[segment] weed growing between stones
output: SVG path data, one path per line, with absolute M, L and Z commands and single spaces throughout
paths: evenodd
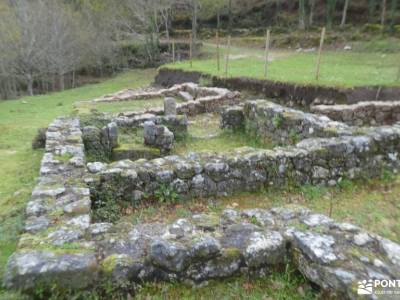
M 113 188 L 109 187 L 110 188 L 104 188 L 100 193 L 96 190 L 92 190 L 92 216 L 95 221 L 109 222 L 113 223 L 117 222 L 120 218 L 122 214 L 121 213 L 121 208 L 118 202 L 118 198 L 117 198 Z
M 35 288 L 19 295 L 18 300 L 72 300 L 70 299 L 79 300 L 95 300 L 106 299 L 121 300 L 132 299 L 138 287 L 136 284 L 120 280 L 117 282 L 106 277 L 96 283 L 96 285 L 84 290 L 80 290 L 62 287 L 56 284 L 38 283 Z
M 172 187 L 168 185 L 162 184 L 154 193 L 154 195 L 156 199 L 159 203 L 169 204 L 173 204 L 177 203 L 180 199 L 179 195 L 176 190 Z
M 282 127 L 284 119 L 283 119 L 282 115 L 278 114 L 276 114 L 273 118 L 272 122 L 274 126 L 274 127 L 278 129 Z

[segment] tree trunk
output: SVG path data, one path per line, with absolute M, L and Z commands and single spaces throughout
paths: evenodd
M 398 4 L 398 0 L 393 0 L 391 1 L 390 16 L 390 20 L 391 18 L 390 25 L 392 32 L 394 29 L 396 18 L 396 12 Z
M 220 30 L 220 11 L 218 8 L 217 13 L 217 30 Z
M 381 26 L 383 27 L 385 26 L 386 18 L 387 1 L 388 0 L 382 0 L 381 15 Z
M 72 88 L 75 88 L 75 70 L 73 70 L 72 73 Z
M 342 16 L 341 25 L 339 26 L 343 28 L 345 26 L 347 17 L 347 13 L 350 0 L 345 0 Z
M 167 10 L 164 20 L 165 22 L 165 27 L 167 42 L 169 46 L 170 44 L 170 40 L 169 25 L 169 14 Z
M 198 9 L 197 0 L 192 0 L 192 6 L 193 4 L 192 11 L 193 15 L 192 16 L 192 36 L 194 43 L 196 42 L 197 38 L 197 21 Z
M 327 28 L 330 29 L 331 29 L 333 25 L 333 21 L 336 8 L 336 0 L 328 0 L 327 5 Z
M 369 0 L 368 3 L 368 7 L 369 21 L 370 23 L 374 23 L 376 7 L 376 0 Z
M 310 5 L 309 20 L 309 26 L 312 26 L 313 25 L 314 17 L 314 16 L 315 0 L 310 0 Z
M 28 74 L 27 77 L 27 89 L 28 95 L 32 96 L 34 95 L 33 88 L 33 78 L 31 74 Z
M 275 17 L 275 21 L 276 25 L 279 25 L 279 21 L 280 21 L 279 17 L 281 9 L 281 4 L 280 0 L 276 0 L 276 4 Z
M 305 0 L 299 0 L 299 7 L 298 11 L 299 15 L 299 22 L 298 27 L 300 30 L 304 30 L 306 26 L 305 25 Z
M 231 35 L 232 33 L 233 18 L 232 13 L 233 15 L 232 10 L 232 0 L 229 0 L 228 5 L 228 34 Z
M 64 91 L 65 87 L 64 78 L 64 74 L 59 74 L 58 77 L 59 85 L 59 89 L 62 91 Z

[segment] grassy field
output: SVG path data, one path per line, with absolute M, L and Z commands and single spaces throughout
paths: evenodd
M 270 56 L 272 60 L 269 64 L 268 75 L 268 79 L 276 81 L 289 82 L 304 84 L 316 84 L 325 86 L 346 87 L 350 87 L 371 85 L 394 86 L 400 86 L 400 78 L 398 78 L 400 69 L 400 53 L 373 53 L 336 51 L 338 52 L 329 51 L 323 52 L 321 64 L 320 81 L 315 80 L 317 52 L 304 53 L 300 53 L 284 51 L 272 51 Z M 248 77 L 260 79 L 264 79 L 264 54 L 262 50 L 256 49 L 236 47 L 231 47 L 228 77 Z M 191 71 L 199 71 L 216 76 L 225 77 L 225 58 L 226 48 L 221 50 L 221 68 L 218 72 L 214 46 L 207 43 L 203 50 L 206 54 L 204 59 L 194 60 L 191 68 L 189 61 L 184 61 L 166 65 L 166 67 Z
M 28 97 L 17 100 L 5 101 L 0 101 L 0 212 L 0 283 L 3 272 L 3 268 L 9 256 L 15 249 L 19 232 L 22 226 L 25 204 L 28 199 L 35 184 L 43 151 L 31 149 L 31 142 L 39 127 L 46 127 L 56 116 L 68 115 L 73 112 L 73 102 L 81 100 L 88 100 L 129 87 L 136 87 L 148 85 L 153 79 L 155 75 L 155 69 L 137 70 L 125 73 L 115 78 L 102 83 L 42 96 Z M 10 295 L 5 295 L 3 299 L 8 299 Z
M 123 111 L 125 112 L 135 110 L 145 110 L 151 108 L 159 107 L 163 107 L 164 99 L 160 98 L 156 98 L 152 99 L 141 99 L 133 101 L 124 101 L 113 103 L 101 103 L 79 102 L 75 104 L 76 111 L 80 114 L 90 114 L 91 111 L 96 110 L 100 112 L 118 113 Z

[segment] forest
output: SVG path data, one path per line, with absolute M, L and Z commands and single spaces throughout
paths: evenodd
M 398 23 L 400 17 L 398 0 L 265 0 L 126 0 L 118 1 L 96 0 L 0 0 L 0 99 L 10 99 L 25 95 L 43 94 L 75 87 L 115 73 L 124 69 L 141 66 L 156 66 L 168 60 L 171 38 L 186 38 L 190 32 L 194 41 L 201 38 L 205 31 L 211 32 L 217 29 L 226 34 L 241 34 L 250 28 L 254 34 L 265 34 L 265 29 L 269 27 L 276 31 L 307 30 L 323 26 L 332 31 L 343 31 L 350 27 L 365 28 L 388 36 L 398 34 L 400 30 Z

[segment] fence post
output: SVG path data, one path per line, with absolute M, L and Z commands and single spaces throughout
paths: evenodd
M 220 70 L 220 47 L 219 42 L 220 44 L 219 39 L 219 31 L 217 28 L 216 35 L 216 40 L 217 46 L 216 44 L 217 54 L 217 69 L 219 73 Z
M 327 28 L 323 27 L 321 33 L 320 43 L 319 48 L 317 62 L 316 75 L 316 79 L 318 82 L 320 75 L 320 67 L 322 51 L 324 42 L 325 35 L 326 29 Z
M 267 33 L 266 39 L 265 54 L 265 64 L 264 73 L 264 77 L 267 78 L 268 68 L 268 59 L 269 55 L 270 39 L 270 31 L 268 28 Z
M 228 77 L 229 62 L 230 56 L 231 40 L 231 35 L 229 35 L 228 38 L 227 47 L 227 51 L 225 65 L 225 77 Z

